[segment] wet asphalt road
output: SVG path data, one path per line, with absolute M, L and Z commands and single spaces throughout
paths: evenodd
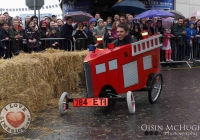
M 185 139 L 191 140 L 192 139 L 200 139 L 200 108 L 199 104 L 200 98 L 200 71 L 199 67 L 194 69 L 168 70 L 162 71 L 164 83 L 161 95 L 157 102 L 153 105 L 149 103 L 147 92 L 135 92 L 134 94 L 136 102 L 136 113 L 133 115 L 129 114 L 126 102 L 117 103 L 116 105 L 109 109 L 99 108 L 75 108 L 71 105 L 69 110 L 66 115 L 61 116 L 58 111 L 58 107 L 56 105 L 52 105 L 44 112 L 39 114 L 40 116 L 33 121 L 28 131 L 21 135 L 16 136 L 8 135 L 3 136 L 8 139 L 17 138 L 21 139 L 22 138 L 56 140 L 134 140 L 132 139 L 141 140 L 169 140 L 176 139 L 180 140 Z M 58 103 L 59 99 L 54 99 Z

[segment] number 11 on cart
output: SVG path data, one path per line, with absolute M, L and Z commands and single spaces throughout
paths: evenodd
M 73 99 L 73 106 L 76 107 L 85 107 L 100 106 L 108 106 L 108 98 L 76 98 L 78 99 Z

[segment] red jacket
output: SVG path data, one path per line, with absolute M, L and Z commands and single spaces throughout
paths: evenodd
M 163 45 L 165 48 L 168 44 L 169 39 L 170 37 L 174 37 L 174 35 L 172 34 L 164 33 L 163 40 Z

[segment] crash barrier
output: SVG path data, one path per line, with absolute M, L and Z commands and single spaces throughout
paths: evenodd
M 14 55 L 18 55 L 20 51 L 29 52 L 35 51 L 37 52 L 45 50 L 46 48 L 50 48 L 59 49 L 67 51 L 81 50 L 85 50 L 89 47 L 87 46 L 90 45 L 94 42 L 88 39 L 82 38 L 80 38 L 76 39 L 76 42 L 72 42 L 70 39 L 60 38 L 41 38 L 40 41 L 41 46 L 35 47 L 37 48 L 32 48 L 28 47 L 28 45 L 26 41 L 26 39 L 12 40 L 4 40 L 6 39 L 1 40 L 2 45 L 7 47 L 6 49 L 2 48 L 0 48 L 0 57 L 8 58 L 12 56 L 14 53 Z M 193 39 L 190 39 L 186 37 L 173 37 L 169 39 L 169 41 L 171 45 L 172 54 L 171 55 L 171 59 L 174 61 L 170 61 L 166 62 L 165 53 L 166 55 L 165 50 L 162 49 L 165 47 L 161 47 L 161 51 L 160 58 L 161 64 L 170 63 L 185 63 L 190 67 L 191 67 L 189 63 L 190 61 L 195 62 L 199 61 L 200 63 L 200 38 L 197 37 Z M 108 43 L 112 42 L 114 39 L 110 38 L 107 42 L 106 39 L 103 43 L 103 48 L 106 48 Z M 160 41 L 163 42 L 163 38 L 164 37 L 160 38 Z
M 12 39 L 7 40 L 3 39 L 0 43 L 2 44 L 3 48 L 0 48 L 0 57 L 9 58 L 13 55 L 18 55 L 20 51 L 27 52 L 27 53 L 31 53 L 32 51 L 36 52 L 40 52 L 45 50 L 46 48 L 50 48 L 59 49 L 67 51 L 75 51 L 74 46 L 71 40 L 70 39 L 62 38 L 41 38 L 39 42 L 33 43 L 27 43 L 27 41 L 26 39 L 22 39 L 10 40 Z
M 172 53 L 171 54 L 171 59 L 174 61 L 168 61 L 167 62 L 165 54 L 166 55 L 165 47 L 161 47 L 161 56 L 160 58 L 161 64 L 168 63 L 186 63 L 191 69 L 191 67 L 190 63 L 193 62 L 199 61 L 200 59 L 200 38 L 198 37 L 196 37 L 192 39 L 188 37 L 173 37 L 169 39 L 169 41 L 171 45 L 171 49 Z M 163 42 L 163 39 L 165 38 L 161 38 L 161 42 Z
M 74 43 L 74 49 L 77 50 L 86 50 L 87 49 L 89 44 L 90 44 L 89 40 L 86 38 L 77 38 L 75 42 Z

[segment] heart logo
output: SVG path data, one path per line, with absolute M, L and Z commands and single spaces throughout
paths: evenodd
M 22 112 L 15 112 L 17 113 L 13 112 L 8 112 L 6 116 L 6 118 L 9 124 L 15 128 L 19 127 L 24 121 L 25 119 L 25 114 Z

